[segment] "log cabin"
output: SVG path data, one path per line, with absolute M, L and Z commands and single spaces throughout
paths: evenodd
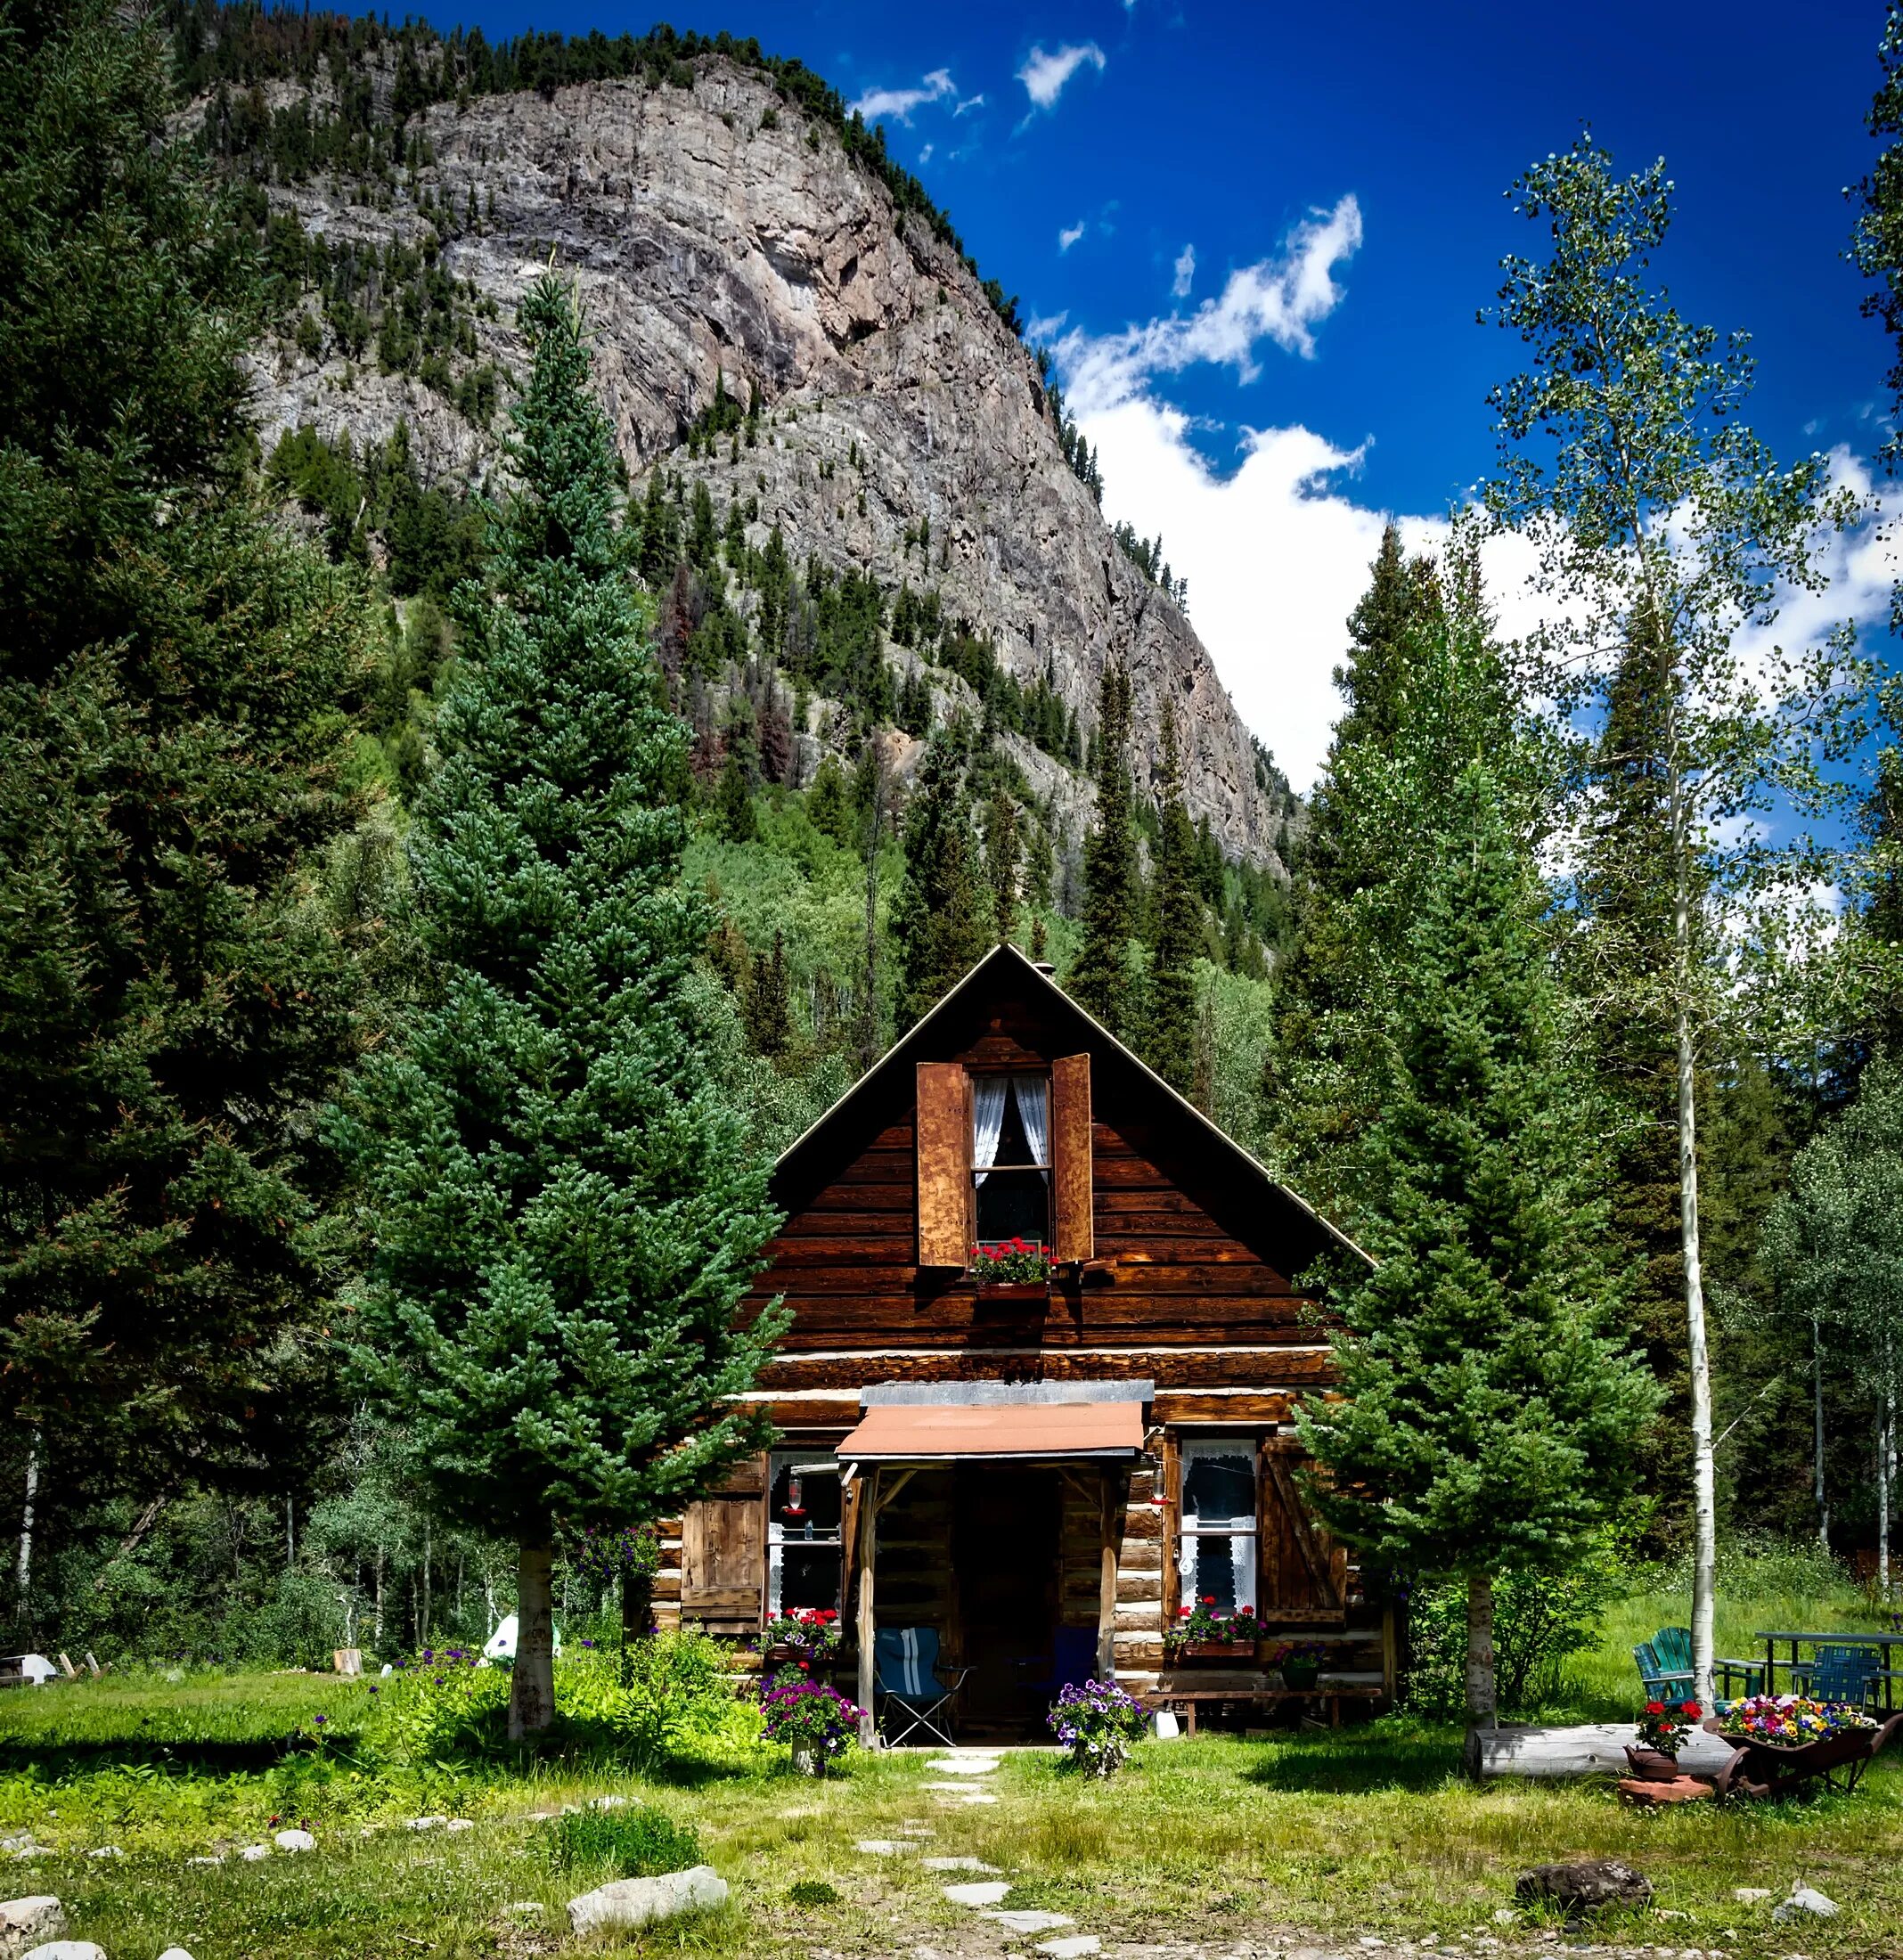
M 1246 1711 L 1278 1696 L 1273 1654 L 1284 1638 L 1325 1646 L 1323 1687 L 1372 1701 L 1394 1690 L 1393 1622 L 1302 1502 L 1293 1405 L 1331 1382 L 1330 1348 L 1303 1283 L 1328 1256 L 1362 1259 L 1357 1248 L 1081 1009 L 1041 966 L 999 945 L 778 1160 L 772 1188 L 783 1217 L 751 1303 L 783 1298 L 793 1321 L 752 1393 L 780 1433 L 776 1446 L 691 1505 L 663 1550 L 659 1611 L 723 1635 L 752 1636 L 779 1611 L 836 1608 L 857 1645 L 841 1680 L 871 1718 L 874 1629 L 933 1628 L 944 1665 L 969 1671 L 957 1709 L 962 1734 L 1033 1736 L 1062 1680 L 1113 1678 L 1155 1706 Z M 1193 1661 L 1166 1648 L 1165 1631 L 1195 1598 L 1253 1611 L 1261 1634 L 1253 1650 Z M 971 1268 L 976 1246 L 1018 1237 L 1050 1248 L 1047 1283 L 1001 1287 L 980 1284 Z

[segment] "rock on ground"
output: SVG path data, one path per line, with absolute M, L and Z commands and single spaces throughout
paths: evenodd
M 1001 1905 L 1010 1889 L 1009 1883 L 1000 1881 L 987 1881 L 974 1883 L 952 1885 L 944 1888 L 943 1895 L 950 1903 L 973 1907 L 990 1907 Z
M 159 1960 L 194 1960 L 187 1949 L 177 1947 L 168 1948 L 159 1956 Z
M 275 1835 L 274 1842 L 279 1850 L 287 1853 L 308 1852 L 315 1849 L 317 1841 L 313 1833 L 303 1829 L 291 1828 L 279 1831 Z
M 1646 1904 L 1654 1895 L 1650 1882 L 1621 1860 L 1609 1859 L 1538 1866 L 1516 1879 L 1515 1898 L 1523 1905 L 1547 1902 L 1557 1904 L 1570 1915 L 1593 1910 L 1614 1904 Z
M 0 1903 L 0 1960 L 13 1960 L 35 1944 L 61 1938 L 67 1931 L 67 1922 L 61 1900 L 53 1895 L 32 1895 Z
M 1794 1882 L 1790 1896 L 1775 1907 L 1772 1915 L 1774 1922 L 1786 1923 L 1807 1916 L 1824 1918 L 1835 1916 L 1840 1909 L 1836 1903 L 1817 1890 L 1799 1881 Z
M 93 1942 L 62 1939 L 31 1948 L 24 1956 L 24 1960 L 108 1960 L 104 1949 Z
M 568 1910 L 573 1932 L 582 1934 L 602 1928 L 637 1928 L 681 1915 L 717 1908 L 726 1904 L 730 1894 L 726 1884 L 710 1866 L 703 1866 L 656 1877 L 619 1880 L 569 1900 Z

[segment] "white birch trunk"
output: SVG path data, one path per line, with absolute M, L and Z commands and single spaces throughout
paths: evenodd
M 30 1436 L 26 1466 L 21 1527 L 19 1539 L 16 1574 L 17 1613 L 23 1626 L 29 1621 L 32 1550 L 35 1523 L 36 1503 L 39 1480 L 38 1454 L 41 1438 L 36 1430 Z
M 1878 1530 L 1877 1557 L 1877 1578 L 1880 1592 L 1887 1599 L 1891 1593 L 1890 1556 L 1891 1441 L 1891 1405 L 1887 1390 L 1878 1400 L 1875 1458 Z
M 1466 1678 L 1468 1721 L 1480 1728 L 1497 1727 L 1496 1671 L 1493 1637 L 1493 1575 L 1486 1572 L 1470 1572 L 1467 1576 L 1467 1636 Z
M 546 1542 L 535 1545 L 523 1544 L 519 1550 L 518 1629 L 508 1726 L 509 1740 L 519 1741 L 547 1731 L 554 1718 L 552 1667 L 553 1618 L 551 1585 L 552 1547 Z
M 1898 1426 L 1894 1366 L 1887 1370 L 1884 1393 L 1885 1408 L 1885 1444 L 1884 1486 L 1886 1492 L 1893 1493 L 1896 1488 L 1898 1466 Z M 1887 1601 L 1891 1591 L 1890 1577 L 1886 1567 L 1883 1579 L 1883 1593 Z
M 1825 1449 L 1822 1367 L 1821 1323 L 1813 1319 L 1813 1335 L 1814 1496 L 1820 1546 L 1827 1554 L 1830 1543 L 1825 1478 Z
M 1702 1272 L 1696 1147 L 1695 1058 L 1692 1016 L 1693 958 L 1689 852 L 1684 792 L 1674 761 L 1671 782 L 1671 825 L 1674 866 L 1675 1011 L 1681 1231 L 1687 1305 L 1693 1454 L 1694 1516 L 1693 1593 L 1691 1620 L 1694 1697 L 1708 1708 L 1714 1698 L 1716 1546 L 1715 1473 L 1710 1364 Z

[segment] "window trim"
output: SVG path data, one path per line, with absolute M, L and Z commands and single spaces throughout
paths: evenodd
M 1179 1605 L 1194 1601 L 1194 1568 L 1189 1550 L 1203 1540 L 1227 1540 L 1232 1548 L 1237 1540 L 1247 1540 L 1250 1552 L 1236 1576 L 1247 1576 L 1246 1597 L 1238 1585 L 1235 1606 L 1249 1605 L 1259 1618 L 1262 1613 L 1262 1564 L 1264 1532 L 1259 1433 L 1252 1431 L 1180 1432 L 1174 1436 L 1173 1516 L 1174 1556 L 1172 1563 Z M 1251 1507 L 1246 1524 L 1239 1527 L 1231 1518 L 1220 1524 L 1191 1523 L 1188 1499 L 1188 1482 L 1191 1466 L 1197 1458 L 1218 1454 L 1244 1457 L 1250 1467 Z

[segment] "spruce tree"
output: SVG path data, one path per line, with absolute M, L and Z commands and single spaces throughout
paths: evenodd
M 919 1019 L 984 953 L 991 944 L 993 908 L 983 888 L 964 783 L 963 758 L 956 738 L 943 731 L 929 741 L 911 794 L 902 833 L 905 873 L 892 912 L 892 930 L 900 962 L 900 1031 Z
M 1275 1049 L 1265 1082 L 1278 1156 L 1298 1172 L 1308 1196 L 1355 1230 L 1367 1194 L 1362 1139 L 1385 1101 L 1391 1050 L 1384 1033 L 1420 884 L 1432 869 L 1433 839 L 1446 820 L 1445 799 L 1462 765 L 1475 754 L 1516 757 L 1507 671 L 1479 583 L 1476 536 L 1464 527 L 1450 540 L 1440 566 L 1424 563 L 1408 569 L 1409 588 L 1425 597 L 1411 607 L 1376 606 L 1384 578 L 1380 568 L 1356 618 L 1384 617 L 1393 636 L 1360 646 L 1354 666 L 1382 676 L 1353 696 L 1358 711 L 1345 716 L 1311 809 L 1310 837 L 1298 885 L 1301 936 L 1278 992 Z M 1224 918 L 1232 963 L 1245 949 L 1238 914 Z
M 789 976 L 786 959 L 783 930 L 776 927 L 770 953 L 751 959 L 743 1008 L 744 1025 L 754 1050 L 771 1060 L 780 1059 L 788 1046 L 791 1033 Z
M 665 473 L 657 463 L 649 475 L 641 515 L 637 564 L 643 580 L 655 593 L 661 593 L 670 585 L 682 556 L 678 520 L 674 506 L 666 494 Z
M 995 935 L 1000 944 L 1011 940 L 1017 908 L 1019 869 L 1022 854 L 1018 812 L 1008 791 L 1000 787 L 987 803 L 984 821 L 984 870 L 992 902 Z
M 1196 962 L 1202 947 L 1202 910 L 1196 885 L 1197 836 L 1183 804 L 1180 748 L 1174 714 L 1166 703 L 1162 722 L 1160 765 L 1157 778 L 1159 827 L 1152 909 L 1154 931 L 1146 1003 L 1144 1053 L 1151 1066 L 1181 1094 L 1190 1094 L 1195 1078 Z
M 417 808 L 410 852 L 431 995 L 397 1053 L 365 1069 L 346 1128 L 365 1172 L 376 1248 L 358 1308 L 354 1360 L 365 1385 L 411 1437 L 415 1475 L 438 1514 L 519 1545 L 520 1634 L 510 1709 L 512 1736 L 544 1729 L 552 1717 L 551 1548 L 557 1528 L 620 1527 L 663 1515 L 766 1437 L 761 1417 L 731 1399 L 748 1387 L 784 1321 L 772 1312 L 741 1328 L 735 1317 L 773 1225 L 765 1172 L 716 1083 L 688 981 L 713 921 L 707 903 L 680 881 L 689 732 L 664 706 L 614 522 L 617 468 L 606 420 L 588 389 L 588 356 L 574 298 L 558 280 L 540 279 L 519 314 L 533 359 L 510 456 L 519 487 L 502 525 L 496 602 L 473 610 L 468 651 L 437 723 L 443 761 Z
M 313 1120 L 357 1040 L 360 974 L 318 901 L 316 856 L 358 813 L 339 771 L 372 671 L 371 609 L 355 581 L 272 527 L 250 502 L 234 460 L 249 438 L 241 354 L 262 314 L 257 267 L 171 125 L 170 51 L 154 20 L 90 0 L 13 12 L 0 37 L 0 1390 L 7 1437 L 36 1450 L 40 1531 L 86 1496 L 274 1474 L 290 1426 L 319 1402 L 320 1304 L 335 1281 L 322 1221 L 335 1185 Z
M 1080 1003 L 1115 1035 L 1135 1032 L 1129 946 L 1136 930 L 1138 872 L 1129 750 L 1132 698 L 1127 672 L 1115 662 L 1105 666 L 1100 686 L 1099 722 L 1093 742 L 1097 796 L 1096 822 L 1085 844 L 1082 943 L 1067 984 Z
M 1472 760 L 1457 780 L 1407 945 L 1394 1000 L 1393 1095 L 1367 1140 L 1375 1197 L 1362 1235 L 1377 1267 L 1353 1278 L 1335 1301 L 1341 1397 L 1303 1405 L 1301 1433 L 1324 1474 L 1311 1494 L 1327 1523 L 1368 1556 L 1419 1576 L 1464 1575 L 1468 1588 L 1467 1700 L 1476 1720 L 1493 1720 L 1492 1586 L 1503 1571 L 1563 1572 L 1615 1513 L 1633 1482 L 1632 1436 L 1654 1407 L 1656 1389 L 1620 1333 L 1619 1279 L 1605 1255 L 1603 1211 L 1595 1196 L 1595 1112 L 1567 1066 L 1543 919 L 1546 894 L 1486 764 Z

